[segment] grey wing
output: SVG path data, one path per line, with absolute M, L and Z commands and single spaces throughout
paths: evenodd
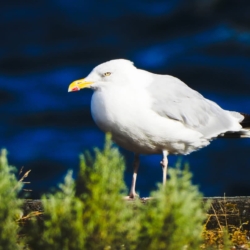
M 232 112 L 223 109 L 215 103 L 205 98 L 196 91 L 190 88 L 184 83 L 178 79 L 172 76 L 154 75 L 154 82 L 148 87 L 153 101 L 152 109 L 161 116 L 166 116 L 169 118 L 182 122 L 185 126 L 198 131 L 203 134 L 204 137 L 209 138 L 215 137 L 223 133 L 230 131 L 238 131 L 242 128 L 239 123 L 244 117 L 238 113 L 234 116 Z

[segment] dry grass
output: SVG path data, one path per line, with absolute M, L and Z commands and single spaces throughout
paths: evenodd
M 247 216 L 243 216 L 243 213 L 247 211 L 245 210 L 242 211 L 241 206 L 238 206 L 237 202 L 233 202 L 228 200 L 225 196 L 224 198 L 212 203 L 210 208 L 208 212 L 207 220 L 204 225 L 203 233 L 204 243 L 201 247 L 201 249 L 240 249 L 245 250 L 250 249 L 250 237 L 249 239 L 250 232 L 250 228 L 248 223 Z
M 26 171 L 23 175 L 23 173 L 24 167 L 22 167 L 19 172 L 19 179 L 18 181 L 24 184 L 29 184 L 31 183 L 23 180 L 26 179 L 31 171 L 31 170 Z M 22 190 L 27 192 L 31 192 L 33 190 L 23 188 Z

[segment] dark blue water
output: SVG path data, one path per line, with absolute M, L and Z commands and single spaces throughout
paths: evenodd
M 95 125 L 91 117 L 89 106 L 92 92 L 88 90 L 69 94 L 67 90 L 69 83 L 76 79 L 86 76 L 93 67 L 107 60 L 118 58 L 125 58 L 135 62 L 136 66 L 156 73 L 173 75 L 181 79 L 191 87 L 201 92 L 204 96 L 213 100 L 226 109 L 250 113 L 250 1 L 217 0 L 167 1 L 95 1 L 39 0 L 37 1 L 8 1 L 0 3 L 0 29 L 1 33 L 0 48 L 0 147 L 5 147 L 9 152 L 9 162 L 19 168 L 24 166 L 26 170 L 32 169 L 29 177 L 30 185 L 26 187 L 33 189 L 32 197 L 37 197 L 62 181 L 68 169 L 73 169 L 77 174 L 79 154 L 87 149 L 103 146 L 104 136 Z M 182 158 L 183 162 L 188 162 L 194 176 L 193 180 L 205 195 L 250 195 L 250 139 L 217 139 L 208 147 Z M 137 188 L 141 195 L 148 195 L 149 191 L 155 188 L 155 183 L 161 181 L 160 156 L 142 156 Z M 126 158 L 127 166 L 125 178 L 127 185 L 130 186 L 132 153 L 120 149 Z M 174 166 L 178 157 L 170 156 L 170 165 Z

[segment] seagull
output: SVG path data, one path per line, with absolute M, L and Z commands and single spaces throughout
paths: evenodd
M 139 156 L 142 154 L 162 154 L 163 158 L 161 162 L 163 173 L 163 185 L 165 185 L 167 176 L 168 158 L 168 154 L 175 154 L 186 155 L 198 150 L 210 144 L 210 141 L 218 137 L 223 137 L 250 138 L 250 115 L 238 112 L 230 111 L 222 109 L 218 104 L 204 97 L 198 92 L 189 87 L 179 79 L 169 75 L 161 75 L 152 73 L 135 67 L 132 61 L 121 59 L 116 59 L 101 64 L 95 67 L 86 78 L 74 81 L 69 85 L 68 92 L 78 91 L 85 88 L 90 88 L 94 91 L 91 101 L 91 113 L 94 120 L 97 125 L 102 131 L 111 133 L 113 141 L 122 147 L 134 153 L 133 174 L 130 192 L 128 197 L 133 200 L 137 195 L 135 190 L 137 176 L 139 165 Z

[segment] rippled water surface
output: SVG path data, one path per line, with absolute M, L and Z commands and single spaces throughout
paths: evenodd
M 226 109 L 250 113 L 250 1 L 241 1 L 236 4 L 234 0 L 150 1 L 75 1 L 39 0 L 37 1 L 10 1 L 0 3 L 0 26 L 1 30 L 0 49 L 0 146 L 9 149 L 9 162 L 19 168 L 32 169 L 29 179 L 33 190 L 32 197 L 36 197 L 62 181 L 68 169 L 74 169 L 76 175 L 78 166 L 78 156 L 84 150 L 103 145 L 104 137 L 91 119 L 90 108 L 91 90 L 68 94 L 67 90 L 69 83 L 76 79 L 86 76 L 93 67 L 107 60 L 118 58 L 124 58 L 134 61 L 135 65 L 155 73 L 174 75 Z M 183 158 L 182 161 L 188 162 L 194 175 L 194 181 L 205 195 L 250 195 L 250 139 L 219 139 L 212 142 L 210 146 Z M 141 195 L 147 195 L 161 179 L 160 156 L 142 156 L 138 182 L 138 189 Z M 129 187 L 132 170 L 131 166 L 133 154 L 121 149 L 126 159 L 127 165 L 125 180 Z M 170 165 L 174 166 L 178 158 L 170 155 Z

